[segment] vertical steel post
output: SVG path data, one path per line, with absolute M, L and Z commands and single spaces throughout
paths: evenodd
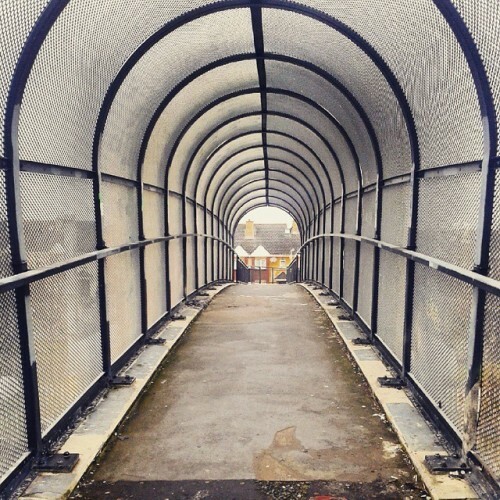
M 373 250 L 372 288 L 372 298 L 370 324 L 370 337 L 373 338 L 377 334 L 378 328 L 378 305 L 379 283 L 380 257 L 380 248 L 374 245 Z M 383 184 L 379 174 L 376 183 L 375 208 L 375 221 L 373 237 L 378 240 L 381 238 L 382 204 L 382 196 Z
M 359 293 L 359 282 L 360 262 L 360 258 L 361 242 L 356 240 L 355 245 L 355 256 L 354 273 L 353 296 L 353 301 L 352 306 L 353 310 L 353 314 L 357 312 L 358 307 Z M 359 236 L 361 234 L 362 214 L 363 207 L 362 200 L 363 193 L 361 183 L 360 183 L 358 187 L 357 207 L 356 218 L 356 223 L 355 234 Z
M 28 447 L 35 457 L 38 457 L 42 449 L 42 438 L 36 357 L 29 286 L 18 287 L 14 292 L 16 303 L 21 356 Z M 6 204 L 12 262 L 12 269 L 14 274 L 18 274 L 28 270 L 21 206 L 20 179 L 20 164 L 18 154 L 18 128 L 20 105 L 15 105 L 12 123 L 12 128 L 8 133 L 5 151 L 7 160 L 6 179 Z
M 141 306 L 141 326 L 142 334 L 145 335 L 148 329 L 147 306 L 147 287 L 145 267 L 145 246 L 141 246 L 139 250 L 140 284 Z M 144 199 L 143 201 L 144 184 L 141 177 L 136 187 L 137 191 L 138 213 L 138 234 L 141 241 L 145 239 L 144 228 Z

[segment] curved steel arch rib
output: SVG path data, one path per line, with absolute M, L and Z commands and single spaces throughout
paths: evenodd
M 266 60 L 283 62 L 303 68 L 321 77 L 344 95 L 362 121 L 369 137 L 374 153 L 378 175 L 382 177 L 382 162 L 379 143 L 375 131 L 367 114 L 360 103 L 348 89 L 335 77 L 321 68 L 307 61 L 281 54 L 264 53 L 261 59 Z M 154 129 L 159 119 L 174 97 L 198 77 L 216 68 L 235 62 L 254 59 L 254 54 L 239 54 L 215 61 L 201 68 L 187 77 L 172 90 L 159 105 L 147 126 L 141 145 L 138 163 L 138 174 L 136 178 L 140 179 L 143 162 L 148 144 Z M 192 126 L 197 119 L 205 112 L 229 98 L 244 94 L 246 91 L 236 91 L 225 96 L 221 96 L 194 115 L 184 127 L 183 132 Z M 295 94 L 303 97 L 317 106 L 315 102 L 305 96 Z M 279 90 L 287 91 L 284 89 L 267 89 L 268 92 Z M 176 141 L 180 140 L 180 135 Z
M 258 180 L 253 180 L 240 186 L 234 185 L 233 187 L 237 191 L 231 190 L 226 191 L 221 198 L 217 212 L 218 217 L 222 218 L 221 213 L 228 209 L 230 203 L 238 191 L 257 181 Z M 277 172 L 283 174 L 298 184 L 304 191 L 310 203 L 312 210 L 312 219 L 309 208 L 307 211 L 310 220 L 314 220 L 316 217 L 318 212 L 314 209 L 314 203 L 312 198 L 301 182 L 294 176 L 286 172 L 276 170 L 272 170 L 272 172 Z M 294 187 L 287 182 L 277 179 L 269 179 L 270 182 L 272 180 L 285 185 L 294 191 L 307 208 L 308 204 L 302 194 Z M 254 173 L 260 172 L 262 170 L 254 170 L 246 173 L 237 178 L 237 182 Z M 226 201 L 227 195 L 229 197 Z M 262 181 L 259 178 L 258 181 Z
M 331 200 L 335 199 L 332 183 L 325 166 L 321 159 L 317 155 L 307 144 L 291 135 L 279 131 L 269 130 L 267 132 L 269 135 L 270 133 L 285 137 L 295 142 L 305 148 L 315 159 L 322 168 L 326 179 L 329 180 L 330 194 Z M 301 160 L 308 168 L 310 170 L 317 181 L 324 199 L 326 200 L 326 195 L 324 191 L 323 185 L 316 171 L 308 161 L 299 154 L 292 150 L 284 147 L 271 144 L 268 143 L 267 150 L 272 149 L 281 150 L 291 154 Z M 204 203 L 207 203 L 208 189 L 218 171 L 231 159 L 241 153 L 253 149 L 261 149 L 262 146 L 252 146 L 239 150 L 231 155 L 218 165 L 218 167 L 212 172 L 205 190 L 204 199 Z M 196 200 L 198 196 L 199 186 L 205 167 L 204 165 L 196 180 L 194 197 Z M 247 132 L 251 134 L 256 132 Z
M 242 194 L 235 202 L 234 197 L 231 202 L 231 206 L 226 209 L 225 219 L 226 221 L 226 226 L 230 228 L 232 227 L 233 219 L 235 212 L 236 208 L 241 201 L 244 197 L 249 195 L 256 190 L 252 189 Z M 272 189 L 277 192 L 284 196 L 289 197 L 292 201 L 291 205 L 293 206 L 296 204 L 297 213 L 301 213 L 301 220 L 303 224 L 303 227 L 307 227 L 308 223 L 310 220 L 306 215 L 306 213 L 297 201 L 287 192 L 280 188 L 273 186 L 272 188 L 270 185 L 269 189 Z M 262 179 L 257 181 L 252 181 L 241 187 L 241 189 L 247 188 L 249 186 L 258 182 L 262 182 Z M 295 191 L 296 191 L 291 185 L 287 185 L 287 187 Z M 305 203 L 301 196 L 299 196 L 303 201 Z
M 302 229 L 299 223 L 296 219 L 296 217 L 293 213 L 289 211 L 289 209 L 275 203 L 271 202 L 267 203 L 266 202 L 262 203 L 258 203 L 245 210 L 239 217 L 238 219 L 235 219 L 235 226 L 237 226 L 240 222 L 248 213 L 257 208 L 268 207 L 266 206 L 277 208 L 284 211 L 286 213 L 292 218 L 294 222 L 296 222 L 298 227 L 301 244 L 302 245 L 303 238 L 301 233 Z M 272 194 L 271 197 L 272 199 Z
M 260 195 L 245 201 L 242 204 L 234 214 L 234 223 L 231 228 L 231 234 L 234 234 L 236 226 L 243 216 L 253 209 L 258 207 L 273 206 L 271 200 L 276 200 L 277 202 L 274 206 L 282 209 L 291 215 L 293 219 L 297 222 L 301 236 L 301 242 L 304 238 L 302 237 L 304 229 L 302 221 L 299 215 L 289 203 L 287 200 L 274 193 L 272 189 L 269 195 L 270 202 L 268 203 L 265 198 L 265 195 Z M 245 206 L 250 204 L 250 207 Z M 242 213 L 241 210 L 245 210 Z
M 279 160 L 268 158 L 271 161 L 282 163 L 288 166 L 297 172 L 300 172 L 304 177 L 306 181 L 309 185 L 316 200 L 316 213 L 319 213 L 321 206 L 317 191 L 310 179 L 306 176 L 302 170 L 291 163 Z M 229 178 L 229 177 L 249 163 L 247 162 L 234 168 L 224 179 L 218 186 L 213 197 L 211 207 L 211 211 L 214 212 L 216 202 L 218 195 L 225 183 Z M 248 175 L 258 172 L 264 171 L 264 169 L 254 169 L 247 171 L 233 180 L 234 184 L 238 183 L 243 178 Z M 290 175 L 288 172 L 274 168 L 269 170 L 269 172 L 278 172 L 286 175 Z M 303 190 L 307 193 L 308 191 L 302 183 L 298 181 L 298 179 L 294 178 L 301 186 Z M 223 198 L 228 193 L 224 193 L 223 197 L 219 200 L 219 210 L 221 207 Z M 309 197 L 312 204 L 312 200 L 310 196 Z

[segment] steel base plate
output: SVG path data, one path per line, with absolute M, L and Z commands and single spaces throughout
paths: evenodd
M 43 457 L 35 464 L 34 469 L 40 472 L 65 473 L 71 472 L 74 468 L 79 460 L 79 454 L 66 452 L 64 453 L 51 455 L 49 456 Z

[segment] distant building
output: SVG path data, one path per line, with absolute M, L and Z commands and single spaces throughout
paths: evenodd
M 263 224 L 255 224 L 252 220 L 248 220 L 243 224 L 239 224 L 236 229 L 234 241 L 236 252 L 246 265 L 253 269 L 251 281 L 267 283 L 277 283 L 286 281 L 286 268 L 300 247 L 300 235 L 295 221 L 290 228 L 285 223 Z

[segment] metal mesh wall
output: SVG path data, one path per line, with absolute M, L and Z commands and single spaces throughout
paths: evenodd
M 21 2 L 14 0 L 6 0 L 0 3 L 0 18 L 2 21 L 2 28 L 0 31 L 0 48 L 2 64 L 0 64 L 0 123 L 4 124 L 5 111 L 6 103 L 11 81 L 16 65 L 17 60 L 35 21 L 48 3 L 48 0 L 32 0 Z M 3 144 L 0 140 L 0 157 L 4 154 Z
M 292 91 L 309 98 L 320 105 L 339 121 L 346 131 L 355 146 L 359 157 L 365 183 L 369 184 L 376 179 L 375 158 L 371 143 L 364 123 L 351 103 L 344 94 L 321 76 L 307 69 L 281 61 L 265 60 L 267 83 L 269 88 L 278 88 Z M 381 154 L 385 155 L 385 151 Z
M 249 116 L 239 119 L 224 126 L 211 135 L 205 140 L 193 159 L 191 166 L 192 172 L 197 172 L 201 169 L 203 165 L 208 164 L 207 171 L 210 172 L 210 167 L 218 164 L 228 158 L 228 156 L 241 150 L 246 147 L 261 145 L 262 141 L 262 136 L 260 132 L 262 128 L 262 120 L 260 115 L 256 116 Z M 176 174 L 169 176 L 169 187 L 182 192 L 182 180 L 189 164 L 182 157 L 178 160 L 177 155 L 173 158 L 172 165 L 172 172 Z M 253 131 L 258 133 L 247 135 L 238 140 L 230 140 L 238 135 Z M 190 158 L 195 151 L 194 147 L 189 152 L 188 158 Z M 225 143 L 216 153 L 214 150 Z M 191 177 L 191 188 L 194 180 Z M 189 192 L 193 192 L 190 188 Z
M 402 358 L 403 344 L 404 318 L 405 292 L 406 280 L 405 276 L 407 263 L 405 258 L 390 253 L 382 250 L 380 254 L 379 276 L 378 319 L 378 329 L 377 334 L 384 343 L 390 350 L 396 359 L 401 362 Z
M 2 250 L 0 253 L 0 278 L 12 275 L 10 243 L 9 238 L 9 232 L 7 216 L 6 185 L 5 172 L 6 171 L 0 170 L 0 247 Z
M 211 200 L 217 190 L 222 176 L 232 171 L 239 165 L 255 160 L 261 160 L 264 156 L 262 145 L 257 143 L 262 138 L 262 134 L 253 134 L 249 137 L 248 150 L 245 145 L 241 147 L 241 152 L 231 153 L 234 155 L 222 160 L 220 159 L 213 163 L 211 169 L 206 168 L 200 175 L 200 180 L 197 193 L 199 203 L 204 203 L 204 195 L 207 191 L 207 200 Z M 216 175 L 210 184 L 211 174 L 220 167 L 221 167 Z M 245 137 L 245 144 L 247 140 Z
M 141 334 L 141 321 L 140 306 L 141 302 L 139 262 L 139 250 L 133 250 L 108 257 L 105 262 L 106 303 L 110 328 L 111 352 L 111 359 L 114 363 L 133 343 Z
M 284 159 L 290 161 L 298 166 L 302 166 L 301 162 L 305 162 L 311 166 L 316 172 L 321 180 L 325 190 L 327 193 L 329 184 L 325 173 L 318 160 L 307 148 L 296 141 L 290 138 L 274 133 L 267 131 L 268 151 L 269 157 L 283 158 Z
M 165 243 L 157 243 L 145 247 L 145 269 L 148 327 L 152 326 L 166 311 L 166 266 Z M 164 194 L 146 190 L 143 193 L 144 233 L 146 238 L 162 236 L 165 232 L 164 219 L 165 210 L 164 205 Z
M 103 233 L 107 246 L 116 246 L 131 242 L 138 241 L 138 218 L 137 195 L 136 189 L 130 186 L 108 182 L 103 182 L 102 187 L 103 211 Z
M 333 240 L 333 265 L 332 270 L 333 279 L 332 281 L 333 285 L 333 289 L 338 295 L 340 292 L 340 276 L 339 272 L 340 266 L 340 239 L 336 237 Z M 341 205 L 340 201 L 334 204 L 334 233 L 339 233 L 341 229 Z
M 409 222 L 409 212 L 410 190 L 409 184 L 401 184 L 386 186 L 383 188 L 382 199 L 381 239 L 389 243 L 404 247 L 407 243 L 407 233 Z
M 28 451 L 25 409 L 23 376 L 21 362 L 20 342 L 17 319 L 16 301 L 14 292 L 0 293 L 0 323 L 1 327 L 0 340 L 0 477 L 0 483 L 25 455 Z M 0 249 L 0 278 L 12 275 L 9 235 L 7 219 L 7 213 L 5 185 L 5 172 L 0 169 Z
M 356 244 L 354 240 L 346 239 L 344 241 L 344 251 L 343 260 L 344 264 L 343 298 L 351 307 L 353 303 L 354 283 L 354 273 L 356 252 L 355 252 Z M 345 200 L 345 225 L 344 232 L 348 234 L 355 234 L 356 230 L 357 208 L 358 199 L 357 196 Z
M 482 368 L 480 410 L 479 415 L 477 449 L 482 459 L 494 477 L 500 478 L 500 420 L 498 416 L 500 412 L 500 338 L 498 334 L 500 326 L 500 297 L 488 295 L 486 301 L 486 311 L 484 325 L 484 338 Z
M 169 268 L 171 303 L 172 308 L 183 300 L 182 262 L 182 239 L 175 239 L 169 242 Z M 182 228 L 180 215 L 182 209 L 181 198 L 175 195 L 170 194 L 168 199 L 169 209 L 169 234 L 174 235 L 182 233 Z
M 457 429 L 461 432 L 464 421 L 464 395 L 467 372 L 468 337 L 470 328 L 470 317 L 472 302 L 472 287 L 435 270 L 416 264 L 413 309 L 411 372 L 430 397 Z
M 36 282 L 31 285 L 31 298 L 33 321 L 34 340 L 37 363 L 42 431 L 47 432 L 50 428 L 83 394 L 101 374 L 103 365 L 102 361 L 98 295 L 97 263 L 91 263 Z
M 309 146 L 313 150 L 323 163 L 331 176 L 334 187 L 340 191 L 341 185 L 339 170 L 342 167 L 336 161 L 332 155 L 328 150 L 326 145 L 317 134 L 299 123 L 287 118 L 270 115 L 267 120 L 267 125 L 269 130 L 284 132 L 300 140 Z
M 417 251 L 469 269 L 473 266 L 477 222 L 479 209 L 481 172 L 473 172 L 447 176 L 424 178 L 419 181 L 419 203 L 417 227 Z
M 497 169 L 495 177 L 495 191 L 493 205 L 493 211 L 491 233 L 491 237 L 489 257 L 489 276 L 496 280 L 500 280 L 500 169 Z
M 21 203 L 29 268 L 35 268 L 48 265 L 95 250 L 96 240 L 95 236 L 94 207 L 92 183 L 90 179 L 26 172 L 20 172 Z
M 372 287 L 373 279 L 373 255 L 374 253 L 373 246 L 362 242 L 360 251 L 359 278 L 359 284 L 358 313 L 367 325 L 371 326 Z M 374 234 L 375 216 L 375 205 L 376 191 L 371 191 L 362 195 L 362 214 L 361 235 L 372 238 Z
M 350 192 L 356 189 L 357 185 L 357 177 L 355 161 L 346 141 L 336 126 L 324 115 L 310 105 L 290 96 L 269 93 L 267 96 L 267 107 L 270 112 L 275 111 L 291 114 L 309 124 L 322 134 L 324 138 L 328 141 L 338 156 L 341 165 L 343 169 L 346 182 L 346 191 Z
M 467 0 L 453 0 L 472 35 L 478 49 L 487 74 L 495 105 L 497 117 L 499 115 L 500 105 L 500 68 L 498 64 L 500 57 L 500 48 L 497 41 L 500 37 L 500 6 L 498 2 Z M 500 154 L 500 142 L 497 149 L 497 154 Z
M 196 287 L 195 278 L 195 270 L 196 266 L 195 255 L 195 249 L 196 239 L 193 237 L 188 237 L 186 240 L 187 257 L 186 255 L 187 263 L 187 278 L 186 282 L 187 286 L 187 293 L 190 294 L 195 291 Z M 190 202 L 188 202 L 186 208 L 187 233 L 194 233 L 194 228 L 195 206 Z
M 0 312 L 2 333 L 0 337 L 0 464 L 0 483 L 28 451 L 24 395 L 24 391 L 19 334 L 17 323 L 16 302 L 13 292 L 0 294 Z
M 110 326 L 111 350 L 112 362 L 116 361 L 135 340 L 141 334 L 140 311 L 141 298 L 140 293 L 139 250 L 133 250 L 107 258 L 105 264 L 105 276 L 107 309 Z M 115 246 L 137 241 L 138 237 L 138 214 L 136 189 L 126 185 L 104 182 L 102 186 L 104 213 L 104 221 L 103 228 L 104 238 L 108 246 Z
M 388 153 L 384 159 L 384 175 L 389 176 L 408 171 L 411 165 L 408 139 L 402 115 L 395 98 L 387 83 L 374 64 L 358 47 L 337 32 L 324 25 L 304 16 L 264 8 L 263 14 L 265 46 L 267 50 L 296 57 L 310 61 L 333 75 L 347 87 L 361 103 L 377 131 L 379 141 L 383 146 L 382 150 Z
M 137 162 L 141 141 L 150 119 L 161 101 L 177 83 L 197 69 L 211 62 L 233 54 L 249 52 L 253 50 L 253 38 L 251 28 L 250 13 L 248 9 L 236 9 L 231 11 L 212 14 L 183 25 L 159 42 L 147 52 L 135 66 L 121 86 L 112 106 L 104 133 L 101 151 L 101 164 L 109 173 L 135 179 Z M 233 29 L 238 29 L 238 37 L 233 36 Z M 210 44 L 210 50 L 199 49 Z
M 380 251 L 378 315 L 378 335 L 384 343 L 392 352 L 396 359 L 402 361 L 402 356 L 406 278 L 406 259 L 386 251 Z M 382 193 L 382 204 L 381 237 L 383 241 L 404 247 L 407 243 L 409 216 L 410 187 L 408 183 L 384 186 Z
M 112 80 L 135 49 L 161 26 L 185 11 L 207 3 L 199 0 L 191 1 L 184 0 L 164 2 L 159 0 L 149 1 L 146 9 L 143 0 L 113 0 L 101 3 L 91 0 L 70 1 L 50 31 L 35 62 L 26 90 L 21 111 L 20 134 L 20 144 L 21 158 L 42 162 L 90 169 L 93 134 L 100 106 Z M 141 12 L 140 22 L 137 22 L 137 12 Z
M 205 256 L 204 252 L 205 238 L 201 237 L 197 239 L 197 245 L 198 259 L 196 264 L 198 269 L 199 275 L 199 285 L 202 286 L 207 283 L 207 279 L 204 268 Z M 198 224 L 198 233 L 207 234 L 206 228 L 204 226 L 204 211 L 199 205 L 196 209 Z
M 203 114 L 189 130 L 184 136 L 178 147 L 169 175 L 173 176 L 184 175 L 190 158 L 198 144 L 213 130 L 222 123 L 247 113 L 261 112 L 260 93 L 251 94 L 235 97 L 222 103 Z M 229 130 L 232 137 L 247 130 L 259 131 L 260 117 L 252 119 L 238 120 L 229 125 L 226 129 L 225 136 Z M 195 163 L 189 172 L 188 183 L 188 195 L 193 196 L 193 189 L 203 163 Z M 223 142 L 222 136 L 217 135 L 218 146 Z
M 164 186 L 164 167 L 174 144 L 180 133 L 188 123 L 191 118 L 205 105 L 224 95 L 240 90 L 258 86 L 257 66 L 254 60 L 231 63 L 214 69 L 199 77 L 182 89 L 172 100 L 162 113 L 152 133 L 145 156 L 143 176 L 147 182 L 160 186 Z
M 482 128 L 481 117 L 472 78 L 463 53 L 452 31 L 432 0 L 417 1 L 407 0 L 395 2 L 375 2 L 368 5 L 352 0 L 342 3 L 341 9 L 337 3 L 326 0 L 307 0 L 307 4 L 317 7 L 345 22 L 364 37 L 382 56 L 388 63 L 401 84 L 410 103 L 418 132 L 423 168 L 459 163 L 482 158 Z M 328 51 L 323 47 L 322 53 L 326 58 Z M 408 168 L 410 163 L 399 165 Z M 407 19 L 413 20 L 410 27 Z M 380 103 L 386 103 L 384 98 Z

